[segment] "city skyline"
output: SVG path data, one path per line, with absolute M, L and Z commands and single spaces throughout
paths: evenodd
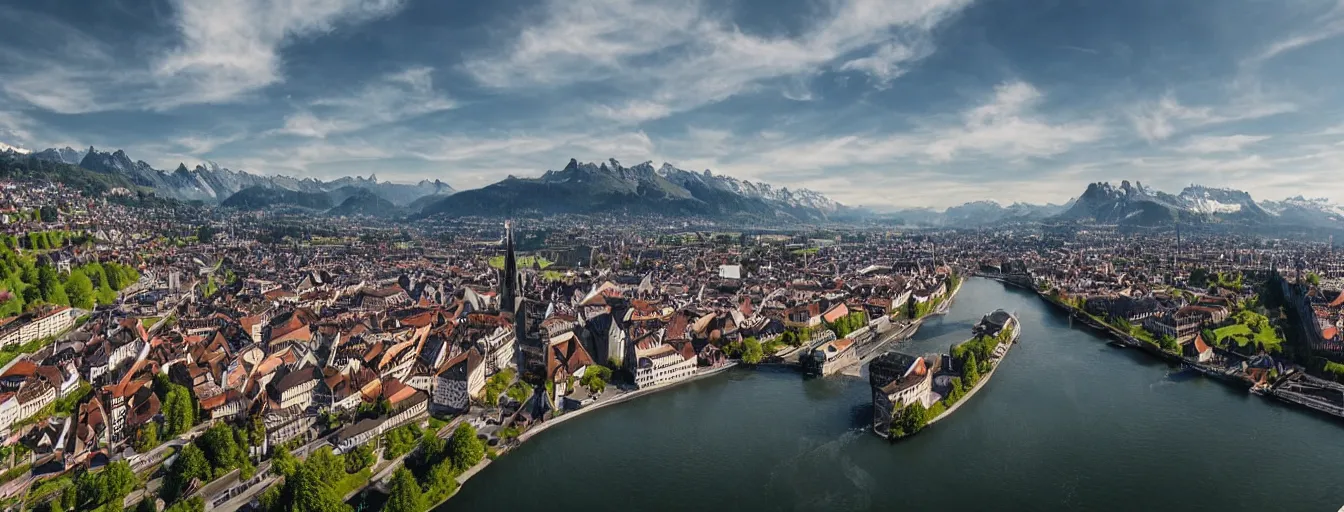
M 1344 3 L 1336 1 L 1145 2 L 1110 3 L 964 0 L 686 3 L 611 0 L 577 3 L 546 0 L 502 5 L 385 0 L 210 2 L 177 0 L 147 4 L 50 2 L 37 6 L 0 3 L 0 21 L 12 29 L 0 37 L 0 141 L 33 150 L 59 146 L 121 148 L 163 170 L 207 160 L 255 173 L 321 178 L 373 174 L 397 181 L 442 180 L 459 189 L 478 188 L 511 175 L 536 176 L 569 160 L 672 163 L 678 167 L 818 191 L 848 205 L 940 208 L 978 200 L 1064 203 L 1091 182 L 1128 180 L 1173 192 L 1190 183 L 1246 190 L 1262 201 L 1297 195 L 1344 197 L 1344 189 L 1330 177 L 1344 160 L 1344 127 L 1331 64 L 1344 35 Z

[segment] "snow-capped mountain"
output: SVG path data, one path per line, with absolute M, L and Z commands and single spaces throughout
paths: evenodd
M 122 176 L 135 185 L 152 189 L 160 195 L 182 200 L 198 200 L 208 203 L 219 203 L 242 190 L 256 187 L 273 188 L 306 193 L 335 193 L 340 190 L 366 189 L 396 205 L 406 205 L 422 197 L 436 195 L 448 195 L 455 192 L 452 187 L 438 180 L 407 184 L 380 181 L 375 177 L 345 177 L 326 182 L 310 178 L 298 179 L 286 176 L 264 176 L 223 168 L 211 161 L 189 168 L 183 163 L 171 172 L 155 169 L 144 161 L 134 160 L 122 150 L 104 152 L 92 147 L 83 152 L 67 147 L 59 149 L 47 149 L 32 155 L 39 159 L 78 166 L 91 171 Z M 337 204 L 354 192 L 343 192 L 335 197 Z M 290 197 L 281 194 L 272 197 Z
M 10 145 L 4 142 L 0 142 L 0 153 L 4 153 L 11 152 L 19 154 L 28 154 L 32 151 L 19 147 Z
M 1150 189 L 1137 182 L 1122 181 L 1118 188 L 1106 182 L 1092 183 L 1072 207 L 1060 215 L 1058 219 L 1146 226 L 1176 222 L 1203 222 L 1208 221 L 1257 223 L 1271 220 L 1272 216 L 1262 208 L 1244 191 L 1191 185 L 1176 195 Z
M 1263 201 L 1259 205 L 1270 214 L 1282 221 L 1312 227 L 1339 228 L 1344 226 L 1344 205 L 1335 204 L 1324 198 L 1306 198 L 1300 195 L 1279 201 Z
M 425 206 L 423 215 L 447 214 L 458 215 L 511 215 L 521 212 L 566 213 L 594 213 L 616 211 L 647 214 L 725 216 L 743 214 L 757 217 L 814 220 L 826 219 L 844 207 L 819 193 L 807 190 L 791 190 L 714 174 L 710 171 L 696 172 L 681 170 L 667 163 L 655 169 L 650 161 L 627 167 L 613 159 L 600 163 L 582 163 L 572 159 L 562 170 L 549 170 L 538 178 L 521 179 L 511 176 L 500 182 L 475 190 L 464 191 Z

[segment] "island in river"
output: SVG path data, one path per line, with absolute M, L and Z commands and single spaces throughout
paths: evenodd
M 872 362 L 868 371 L 872 391 L 873 417 L 873 433 L 895 439 L 913 435 L 925 427 L 946 417 L 958 408 L 963 400 L 973 395 L 987 383 L 1020 334 L 1020 325 L 1016 317 L 1002 308 L 986 315 L 974 326 L 972 338 L 952 347 L 948 354 L 913 355 L 899 351 L 889 351 Z

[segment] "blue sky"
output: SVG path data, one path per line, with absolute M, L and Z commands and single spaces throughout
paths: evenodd
M 1064 202 L 1093 181 L 1130 179 L 1173 192 L 1190 183 L 1246 189 L 1259 199 L 1330 196 L 1344 202 L 1344 65 L 1344 0 L 752 0 L 716 1 L 572 0 L 479 1 L 419 0 L 45 0 L 0 2 L 0 142 L 35 149 L 54 146 L 121 148 L 161 169 L 208 160 L 257 173 L 328 178 L 357 173 L 397 181 L 440 178 L 458 188 L 477 188 L 510 175 L 535 176 L 570 159 L 671 162 L 676 166 L 821 191 L 849 205 L 942 207 L 972 200 Z

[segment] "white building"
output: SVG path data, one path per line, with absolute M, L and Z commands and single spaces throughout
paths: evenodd
M 55 336 L 68 329 L 73 327 L 79 311 L 69 307 L 59 307 L 45 314 L 32 316 L 24 316 L 14 319 L 11 324 L 0 327 L 0 347 L 24 343 L 51 336 Z
M 678 381 L 695 375 L 698 365 L 698 357 L 689 343 L 685 344 L 688 354 L 680 352 L 674 346 L 649 338 L 639 343 L 635 350 L 635 383 L 640 389 Z

